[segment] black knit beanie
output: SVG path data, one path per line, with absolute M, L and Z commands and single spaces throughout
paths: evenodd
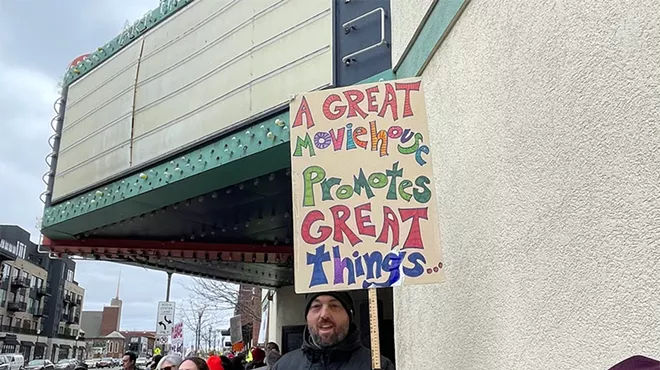
M 331 296 L 337 299 L 341 304 L 347 312 L 350 321 L 353 322 L 354 307 L 353 300 L 349 293 L 340 291 L 334 292 L 323 292 L 311 293 L 307 294 L 306 299 L 307 300 L 305 310 L 305 319 L 307 316 L 307 314 L 313 301 L 318 297 L 324 295 Z

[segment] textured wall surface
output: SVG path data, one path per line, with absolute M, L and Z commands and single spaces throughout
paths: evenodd
M 402 58 L 404 52 L 408 45 L 412 40 L 417 29 L 427 12 L 438 0 L 394 0 L 391 2 L 392 22 L 392 65 L 396 66 Z
M 395 289 L 395 311 L 398 370 L 439 369 L 605 369 L 636 353 L 660 359 L 660 122 L 660 2 L 649 0 L 622 3 L 591 0 L 582 2 L 472 0 L 424 73 L 443 241 L 447 270 L 447 283 Z M 431 348 L 422 357 L 418 348 Z

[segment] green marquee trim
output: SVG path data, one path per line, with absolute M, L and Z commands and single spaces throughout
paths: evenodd
M 62 85 L 67 86 L 82 77 L 127 46 L 177 12 L 195 0 L 160 0 L 160 5 L 156 8 L 148 13 L 142 18 L 127 27 L 117 36 L 90 54 L 75 66 L 71 66 L 65 74 Z
M 469 0 L 437 0 L 433 7 L 420 29 L 407 52 L 403 56 L 403 58 L 395 72 L 397 78 L 402 78 L 420 76 L 433 55 L 440 46 L 463 11 L 469 2 Z
M 48 236 L 53 226 L 76 219 L 82 220 L 87 230 L 124 219 L 131 216 L 148 212 L 161 208 L 171 197 L 162 195 L 168 192 L 170 196 L 185 199 L 284 168 L 288 166 L 289 134 L 288 126 L 289 116 L 287 111 L 234 132 L 200 148 L 192 150 L 111 183 L 97 188 L 71 199 L 45 209 L 42 221 L 44 234 Z M 71 229 L 67 227 L 66 234 L 76 235 L 78 228 Z M 130 204 L 119 213 L 116 206 Z M 238 164 L 239 169 L 230 169 Z M 282 162 L 279 157 L 288 160 Z M 59 232 L 65 231 L 58 227 Z

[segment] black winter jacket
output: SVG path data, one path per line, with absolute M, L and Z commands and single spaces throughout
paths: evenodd
M 361 345 L 359 329 L 351 322 L 348 336 L 343 341 L 332 347 L 321 349 L 311 344 L 310 335 L 306 327 L 304 333 L 303 346 L 299 349 L 285 354 L 275 365 L 271 370 L 371 370 L 371 350 Z M 381 370 L 395 370 L 393 363 L 386 358 L 381 356 Z

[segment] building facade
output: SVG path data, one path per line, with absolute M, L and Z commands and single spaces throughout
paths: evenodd
M 134 352 L 140 357 L 145 357 L 149 354 L 153 353 L 155 347 L 156 335 L 156 331 L 119 331 L 125 339 L 125 350 Z
M 82 311 L 81 326 L 86 335 L 87 341 L 87 357 L 92 358 L 107 357 L 122 351 L 126 346 L 126 339 L 123 334 L 119 332 L 121 323 L 122 301 L 119 297 L 119 289 L 120 281 L 118 281 L 116 296 L 111 301 L 110 305 L 106 306 L 100 311 Z
M 242 334 L 244 343 L 250 346 L 256 346 L 258 338 L 261 321 L 261 301 L 262 289 L 258 287 L 242 284 L 239 286 L 239 290 L 235 310 L 235 315 L 241 315 Z
M 84 297 L 84 289 L 75 282 L 75 262 L 69 259 L 52 260 L 45 254 L 39 253 L 36 245 L 30 241 L 30 234 L 18 226 L 8 225 L 0 225 L 0 249 L 10 256 L 2 262 L 0 277 L 0 338 L 2 342 L 1 353 L 21 353 L 26 360 L 38 358 L 47 358 L 54 361 L 64 358 L 70 358 L 83 355 L 79 352 L 84 349 L 84 333 L 80 332 L 80 314 Z

